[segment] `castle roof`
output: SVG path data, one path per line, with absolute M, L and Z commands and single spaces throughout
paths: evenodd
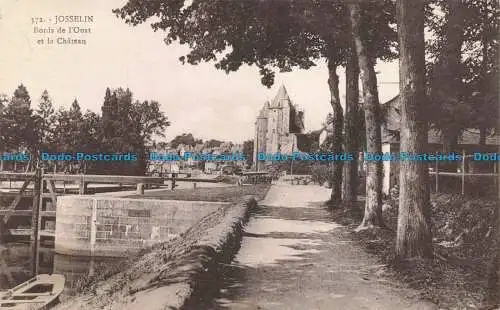
M 282 101 L 285 100 L 290 104 L 290 99 L 286 89 L 284 85 L 281 85 L 281 86 L 279 89 L 277 94 L 270 105 L 270 108 L 281 108 L 282 106 Z
M 265 118 L 267 117 L 267 113 L 266 113 L 269 108 L 270 104 L 269 101 L 266 101 L 264 104 L 263 108 L 259 111 L 258 119 L 259 118 Z

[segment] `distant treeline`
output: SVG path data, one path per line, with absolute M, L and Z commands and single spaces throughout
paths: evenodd
M 56 110 L 47 90 L 42 93 L 37 108 L 33 108 L 30 96 L 25 86 L 20 84 L 10 99 L 7 95 L 0 95 L 0 152 L 28 152 L 32 158 L 27 169 L 32 170 L 38 163 L 48 169 L 55 171 L 67 171 L 83 173 L 134 175 L 144 175 L 147 165 L 147 153 L 154 144 L 153 137 L 164 137 L 165 130 L 170 124 L 165 114 L 160 110 L 159 103 L 155 101 L 144 101 L 134 100 L 132 92 L 128 89 L 118 88 L 114 90 L 107 88 L 105 93 L 100 115 L 88 110 L 83 112 L 76 98 L 68 109 L 64 107 Z M 41 152 L 55 153 L 59 152 L 112 153 L 135 153 L 139 155 L 137 163 L 123 162 L 61 162 L 48 162 L 39 160 Z

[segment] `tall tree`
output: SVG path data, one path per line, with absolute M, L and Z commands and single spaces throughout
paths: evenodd
M 8 103 L 8 98 L 6 94 L 0 94 L 0 153 L 2 153 L 6 150 L 7 146 L 7 141 L 5 133 L 6 133 L 8 124 L 11 121 L 5 118 L 4 113 L 6 106 Z M 4 163 L 3 159 L 0 159 L 0 171 L 3 171 L 4 167 Z
M 4 133 L 5 140 L 7 148 L 17 151 L 26 150 L 30 152 L 33 158 L 35 155 L 36 146 L 38 143 L 38 138 L 35 129 L 35 120 L 31 106 L 31 101 L 30 96 L 25 86 L 22 83 L 15 91 L 13 96 L 6 108 L 4 110 L 3 117 L 8 121 Z
M 81 130 L 82 134 L 79 148 L 81 152 L 91 153 L 95 153 L 103 151 L 102 143 L 101 120 L 99 115 L 91 111 L 87 110 L 83 116 Z M 102 166 L 107 163 L 99 162 L 84 162 L 84 172 L 87 173 L 98 174 L 103 171 L 105 171 Z
M 400 55 L 399 68 L 401 116 L 400 144 L 401 152 L 407 152 L 411 154 L 420 154 L 425 152 L 427 147 L 428 129 L 425 107 L 427 101 L 425 93 L 425 52 L 424 29 L 424 1 L 397 0 L 398 31 Z M 432 257 L 432 241 L 430 215 L 430 202 L 428 186 L 428 176 L 427 163 L 420 161 L 406 161 L 400 161 L 400 190 L 396 250 L 396 255 L 401 259 L 417 257 Z
M 253 164 L 253 155 L 254 149 L 253 151 L 254 146 L 254 142 L 253 139 L 251 140 L 246 140 L 245 142 L 244 140 L 242 153 L 246 156 L 247 160 L 247 164 L 250 168 Z
M 63 107 L 58 110 L 56 114 L 56 131 L 55 140 L 58 142 L 56 147 L 58 152 L 71 153 L 81 152 L 83 136 L 89 134 L 83 131 L 83 117 L 80 106 L 76 98 L 74 99 L 69 109 L 68 110 Z M 76 162 L 62 162 L 65 168 L 71 169 Z
M 457 143 L 467 117 L 471 111 L 470 107 L 466 104 L 464 99 L 463 70 L 461 59 L 462 55 L 462 47 L 464 40 L 464 5 L 463 0 L 445 0 L 443 8 L 446 12 L 446 25 L 443 30 L 444 34 L 439 53 L 438 59 L 432 71 L 431 88 L 431 97 L 434 110 L 432 114 L 438 118 L 432 121 L 442 133 L 444 141 L 443 148 L 443 152 L 449 152 L 453 150 Z
M 328 60 L 328 64 L 329 77 L 328 81 L 331 97 L 331 104 L 333 111 L 333 131 L 332 136 L 333 140 L 332 145 L 333 146 L 331 150 L 334 154 L 338 154 L 342 152 L 342 145 L 343 123 L 344 119 L 343 114 L 343 110 L 340 101 L 338 83 L 339 85 L 339 78 L 336 71 L 337 67 L 335 57 L 331 56 Z M 342 175 L 343 161 L 337 161 L 333 163 L 332 188 L 331 196 L 329 202 L 331 206 L 338 206 L 342 199 Z
M 428 14 L 428 20 L 429 30 L 434 34 L 428 41 L 427 55 L 429 60 L 428 69 L 429 77 L 428 81 L 431 97 L 432 109 L 429 114 L 431 125 L 435 127 L 441 131 L 444 139 L 444 151 L 448 151 L 453 149 L 461 132 L 466 128 L 477 128 L 481 131 L 480 144 L 484 144 L 487 133 L 491 133 L 493 128 L 498 128 L 499 116 L 495 113 L 490 113 L 491 109 L 496 109 L 498 101 L 497 83 L 498 79 L 498 30 L 500 13 L 498 1 L 486 0 L 436 0 L 433 9 L 443 14 Z
M 54 143 L 54 141 L 56 116 L 52 101 L 47 90 L 44 90 L 41 96 L 37 110 L 35 111 L 36 123 L 36 128 L 38 132 L 39 141 L 38 150 L 41 151 L 51 151 Z
M 129 119 L 132 121 L 132 125 L 129 129 L 132 133 L 133 144 L 139 156 L 139 165 L 136 174 L 143 175 L 146 173 L 148 156 L 147 153 L 153 146 L 153 141 L 154 137 L 165 137 L 165 130 L 171 124 L 167 117 L 160 109 L 159 103 L 155 101 L 135 101 L 130 111 L 130 115 Z
M 358 186 L 358 153 L 361 144 L 359 132 L 362 132 L 358 125 L 359 112 L 359 69 L 357 56 L 354 43 L 352 39 L 346 59 L 346 87 L 345 122 L 344 126 L 345 138 L 345 152 L 353 154 L 353 160 L 344 163 L 343 198 L 344 202 L 352 207 L 357 200 Z
M 381 154 L 381 117 L 380 106 L 378 96 L 377 81 L 374 66 L 375 56 L 370 48 L 365 35 L 361 26 L 363 20 L 361 16 L 362 12 L 359 4 L 355 3 L 348 4 L 352 28 L 352 34 L 357 53 L 363 90 L 364 109 L 366 130 L 366 151 L 373 154 Z M 358 226 L 358 230 L 379 226 L 384 226 L 382 216 L 382 161 L 367 161 L 366 195 L 365 211 L 362 223 Z
M 166 43 L 170 44 L 176 41 L 189 45 L 192 51 L 179 59 L 195 65 L 202 61 L 216 61 L 215 67 L 229 72 L 238 70 L 242 64 L 256 65 L 262 77 L 261 82 L 269 88 L 274 82 L 274 67 L 286 73 L 296 67 L 307 69 L 314 65 L 317 59 L 326 59 L 330 66 L 329 73 L 335 72 L 334 68 L 343 65 L 347 41 L 350 36 L 346 29 L 347 15 L 344 2 L 339 0 L 305 1 L 238 1 L 228 2 L 223 0 L 187 3 L 183 1 L 166 3 L 159 1 L 129 0 L 125 6 L 113 11 L 121 18 L 131 25 L 137 25 L 153 17 L 159 17 L 158 21 L 152 23 L 153 29 L 167 31 Z M 371 42 L 379 47 L 376 52 L 389 52 L 390 39 L 377 37 L 379 33 L 387 34 L 392 31 L 386 24 L 386 14 L 367 21 L 367 26 L 376 25 L 377 32 L 371 33 Z M 333 186 L 332 197 L 338 197 L 337 190 L 340 186 Z M 338 89 L 331 88 L 331 98 L 335 98 Z M 332 81 L 339 78 L 335 75 L 328 78 Z M 335 182 L 342 182 L 339 177 Z M 334 106 L 338 110 L 335 99 Z M 383 3 L 390 4 L 390 0 Z M 334 143 L 341 144 L 341 140 Z M 372 7 L 377 7 L 375 2 Z
M 111 105 L 111 92 L 110 87 L 106 88 L 104 101 L 101 109 L 102 113 L 102 133 L 104 138 L 111 136 L 112 136 L 112 122 L 111 124 L 112 118 L 112 113 L 113 113 Z

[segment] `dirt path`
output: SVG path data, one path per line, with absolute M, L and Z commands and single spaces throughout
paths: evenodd
M 253 217 L 247 226 L 241 248 L 232 265 L 224 267 L 223 287 L 220 291 L 220 296 L 208 305 L 197 309 L 221 309 L 244 310 L 256 309 L 277 310 L 306 310 L 395 309 L 438 309 L 428 302 L 417 301 L 418 293 L 391 281 L 384 277 L 384 267 L 379 264 L 375 258 L 347 240 L 345 228 L 329 220 L 329 213 L 321 207 L 322 202 L 328 199 L 330 190 L 315 186 L 304 186 L 276 185 L 271 188 L 265 200 L 260 203 L 259 211 Z

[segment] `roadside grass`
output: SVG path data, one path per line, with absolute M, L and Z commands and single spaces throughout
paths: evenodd
M 495 210 L 498 206 L 498 202 L 494 200 L 467 197 L 449 194 L 435 194 L 431 196 L 433 245 L 435 258 L 431 260 L 414 260 L 402 262 L 395 260 L 395 248 L 398 210 L 398 202 L 393 200 L 385 201 L 386 206 L 383 213 L 384 220 L 389 229 L 375 229 L 353 232 L 361 221 L 363 216 L 364 202 L 360 202 L 355 209 L 339 208 L 332 210 L 333 220 L 346 226 L 350 229 L 352 239 L 358 242 L 369 252 L 377 256 L 382 262 L 388 266 L 388 275 L 421 291 L 421 297 L 434 303 L 443 309 L 490 309 L 485 306 L 486 300 L 491 292 L 491 265 L 494 259 L 496 249 L 500 243 L 495 237 L 496 221 Z

